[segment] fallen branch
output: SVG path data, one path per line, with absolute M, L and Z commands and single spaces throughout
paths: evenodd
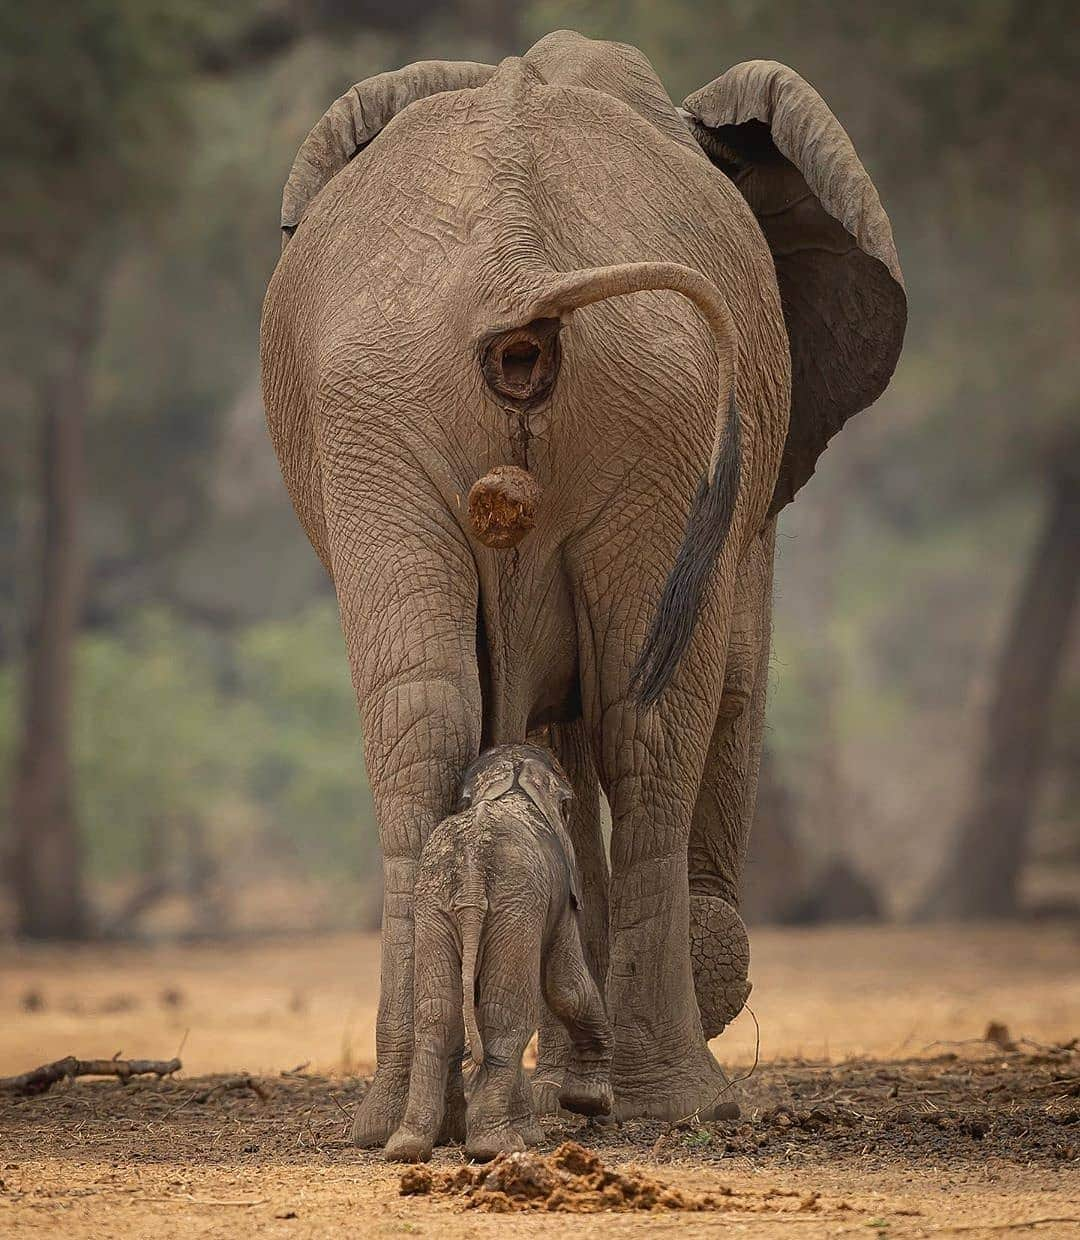
M 271 1095 L 265 1084 L 256 1078 L 249 1075 L 243 1074 L 222 1080 L 195 1095 L 193 1101 L 198 1104 L 203 1104 L 219 1096 L 225 1092 L 234 1090 L 249 1089 L 253 1092 L 264 1102 L 268 1101 Z
M 0 1079 L 0 1092 L 12 1093 L 31 1096 L 46 1092 L 55 1084 L 62 1081 L 87 1076 L 113 1076 L 125 1083 L 133 1076 L 154 1075 L 159 1079 L 181 1070 L 181 1060 L 175 1057 L 167 1061 L 110 1059 L 82 1060 L 69 1056 L 19 1075 Z

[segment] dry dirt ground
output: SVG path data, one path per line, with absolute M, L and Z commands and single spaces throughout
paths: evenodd
M 1069 1043 L 1080 1031 L 1080 927 L 1061 923 L 997 928 L 760 930 L 754 934 L 753 1006 L 760 1028 L 760 1063 L 738 1089 L 744 1119 L 726 1124 L 587 1126 L 574 1120 L 549 1124 L 547 1153 L 565 1139 L 580 1140 L 620 1173 L 632 1165 L 691 1196 L 707 1194 L 717 1207 L 703 1212 L 483 1213 L 460 1194 L 401 1196 L 399 1170 L 345 1143 L 347 1114 L 362 1095 L 372 1055 L 379 955 L 374 937 L 354 936 L 190 948 L 0 949 L 0 1076 L 64 1056 L 183 1058 L 184 1071 L 161 1082 L 80 1081 L 32 1098 L 0 1098 L 0 1236 L 131 1237 L 247 1236 L 470 1237 L 568 1236 L 912 1237 L 936 1235 L 1080 1237 L 1080 1052 Z M 749 1071 L 758 1037 L 746 1013 L 714 1048 L 735 1077 Z M 256 1073 L 265 1098 L 248 1088 L 216 1089 L 213 1074 Z M 1007 1025 L 1012 1049 L 980 1040 L 990 1020 Z M 436 1170 L 460 1166 L 459 1150 L 439 1151 Z

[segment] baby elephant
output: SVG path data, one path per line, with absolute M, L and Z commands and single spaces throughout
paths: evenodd
M 465 1037 L 477 1068 L 466 1111 L 466 1154 L 483 1160 L 536 1143 L 544 1137 L 533 1114 L 530 1086 L 521 1066 L 522 1055 L 538 1021 L 540 994 L 568 1030 L 574 1053 L 558 1097 L 561 1106 L 585 1115 L 607 1114 L 613 1105 L 608 1076 L 614 1043 L 599 992 L 583 957 L 577 920 L 580 901 L 573 848 L 563 821 L 563 806 L 573 795 L 568 779 L 552 753 L 533 745 L 506 745 L 483 753 L 465 772 L 458 812 L 438 823 L 422 850 L 415 892 L 414 1051 L 407 1108 L 401 1124 L 384 1147 L 388 1160 L 427 1161 L 443 1120 L 448 1073 L 463 1057 Z

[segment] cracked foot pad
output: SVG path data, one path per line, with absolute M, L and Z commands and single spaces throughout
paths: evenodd
M 706 1040 L 715 1037 L 730 1023 L 743 1007 L 751 989 L 748 979 L 750 956 L 748 936 L 740 916 L 730 904 L 719 896 L 691 893 L 690 908 L 690 950 L 697 998 Z

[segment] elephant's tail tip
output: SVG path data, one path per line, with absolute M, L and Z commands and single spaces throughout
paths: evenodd
M 485 1060 L 485 1049 L 479 1030 L 475 1012 L 475 1004 L 466 1000 L 463 1004 L 463 1017 L 465 1029 L 465 1035 L 469 1058 L 477 1068 L 483 1067 Z

